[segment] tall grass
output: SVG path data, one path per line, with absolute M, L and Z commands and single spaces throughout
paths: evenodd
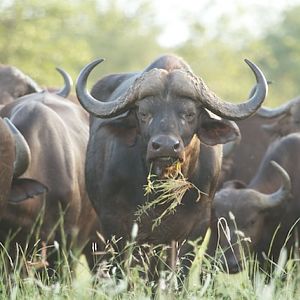
M 189 273 L 182 286 L 178 288 L 178 283 L 180 283 L 179 264 L 175 270 L 168 269 L 166 263 L 162 265 L 155 295 L 155 299 L 261 299 L 265 300 L 288 299 L 300 299 L 300 279 L 299 260 L 295 259 L 286 260 L 286 252 L 283 251 L 278 263 L 275 264 L 275 269 L 270 280 L 267 280 L 269 275 L 258 270 L 256 260 L 245 261 L 245 271 L 232 276 L 222 272 L 218 265 L 212 263 L 213 259 L 206 256 L 205 250 L 209 237 L 209 233 L 201 246 L 195 244 L 196 256 Z M 7 299 L 139 299 L 151 299 L 153 295 L 153 289 L 154 283 L 148 282 L 143 275 L 147 272 L 146 264 L 133 265 L 139 248 L 132 240 L 126 247 L 127 254 L 121 271 L 123 275 L 121 279 L 117 274 L 116 267 L 112 267 L 109 275 L 103 276 L 100 269 L 96 274 L 91 274 L 83 257 L 77 260 L 76 277 L 70 272 L 65 272 L 63 277 L 51 282 L 49 278 L 40 276 L 39 272 L 33 270 L 24 276 L 21 270 L 25 263 L 25 258 L 21 254 L 18 260 L 13 262 L 13 268 L 8 271 L 5 266 L 4 261 L 9 257 L 4 247 L 0 250 L 1 260 L 0 270 L 1 278 L 7 277 L 8 280 L 0 280 L 0 299 Z M 160 260 L 164 261 L 166 257 L 160 255 Z M 248 275 L 255 269 L 253 276 Z M 153 250 L 152 255 L 159 255 Z M 60 264 L 66 264 L 65 260 Z
M 0 266 L 0 299 L 7 299 L 142 299 L 150 299 L 153 295 L 153 287 L 154 283 L 146 282 L 145 277 L 140 274 L 147 274 L 147 261 L 141 264 L 135 265 L 139 248 L 133 241 L 127 243 L 125 261 L 119 266 L 123 275 L 121 278 L 117 275 L 116 266 L 112 267 L 109 274 L 101 272 L 102 264 L 96 274 L 91 274 L 83 257 L 76 261 L 76 276 L 73 276 L 66 259 L 61 258 L 60 264 L 65 266 L 67 271 L 57 280 L 52 281 L 33 268 L 24 274 L 23 270 L 27 263 L 23 250 L 19 248 L 18 257 L 13 261 L 6 249 L 5 245 L 2 245 L 0 252 L 1 261 Z M 158 299 L 261 299 L 265 300 L 272 299 L 300 299 L 300 272 L 298 259 L 287 259 L 286 251 L 282 251 L 279 261 L 275 265 L 270 281 L 268 275 L 258 269 L 256 260 L 245 260 L 245 270 L 237 275 L 224 274 L 218 264 L 211 263 L 217 258 L 206 257 L 205 250 L 209 237 L 209 232 L 201 245 L 194 244 L 196 256 L 186 279 L 181 288 L 177 287 L 181 279 L 179 275 L 180 268 L 177 263 L 176 269 L 168 269 L 166 261 L 166 256 L 159 254 L 152 248 L 150 255 L 160 255 L 162 266 L 155 296 Z M 40 249 L 36 249 L 34 260 L 40 260 Z M 7 269 L 7 261 L 10 267 Z
M 12 257 L 9 250 L 9 246 L 12 242 L 11 238 L 0 246 L 0 299 L 110 299 L 241 299 L 277 300 L 286 299 L 300 299 L 300 270 L 298 257 L 287 257 L 287 252 L 283 249 L 278 262 L 272 262 L 274 271 L 270 274 L 261 271 L 255 257 L 246 258 L 246 254 L 242 255 L 243 259 L 244 271 L 235 275 L 226 274 L 219 262 L 220 252 L 216 253 L 215 257 L 209 257 L 206 252 L 210 237 L 210 230 L 206 235 L 201 244 L 188 241 L 193 247 L 195 256 L 187 276 L 182 278 L 180 261 L 176 257 L 176 249 L 174 245 L 170 246 L 137 245 L 135 240 L 138 233 L 138 225 L 134 224 L 130 240 L 122 251 L 117 251 L 113 241 L 107 245 L 106 252 L 110 254 L 110 260 L 100 262 L 95 272 L 90 272 L 85 259 L 67 250 L 64 238 L 60 246 L 50 246 L 53 251 L 60 251 L 57 264 L 62 271 L 55 279 L 49 277 L 46 272 L 36 269 L 34 265 L 27 262 L 39 262 L 44 257 L 39 243 L 35 244 L 32 249 L 16 247 L 16 254 Z M 149 270 L 149 263 L 156 258 L 159 275 L 158 281 L 152 282 L 148 276 Z M 181 205 L 182 193 L 178 193 L 172 181 L 166 189 L 166 182 L 159 182 L 165 189 L 159 191 L 172 191 L 181 197 L 176 205 Z M 185 181 L 182 177 L 178 186 L 180 191 L 187 190 Z M 167 254 L 172 251 L 172 263 L 167 262 Z M 58 223 L 58 227 L 63 231 L 62 223 Z M 242 252 L 242 240 L 238 240 Z M 75 276 L 72 266 L 76 265 Z M 73 260 L 70 266 L 70 256 Z M 141 212 L 146 213 L 147 209 Z M 122 261 L 117 259 L 122 257 Z

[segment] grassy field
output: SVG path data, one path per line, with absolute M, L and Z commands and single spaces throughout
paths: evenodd
M 156 290 L 155 299 L 261 299 L 265 300 L 286 299 L 300 299 L 300 278 L 299 261 L 295 259 L 286 261 L 286 252 L 283 251 L 278 263 L 274 265 L 275 269 L 271 277 L 258 270 L 255 260 L 246 263 L 246 270 L 236 275 L 224 274 L 217 264 L 211 263 L 215 260 L 204 255 L 206 240 L 201 245 L 196 247 L 196 257 L 191 267 L 188 277 L 181 283 L 179 275 L 179 266 L 171 270 L 166 267 L 164 255 L 160 256 L 161 264 L 160 278 L 156 288 L 141 275 L 147 272 L 147 264 L 133 266 L 132 262 L 136 260 L 138 252 L 134 243 L 130 243 L 126 249 L 126 259 L 121 270 L 122 276 L 117 276 L 116 267 L 112 267 L 109 274 L 104 271 L 104 266 L 99 267 L 96 273 L 92 275 L 88 268 L 84 257 L 80 257 L 73 274 L 66 260 L 62 258 L 61 265 L 63 270 L 59 279 L 52 280 L 43 273 L 36 271 L 34 267 L 30 267 L 27 260 L 22 255 L 21 250 L 15 262 L 11 259 L 3 246 L 1 250 L 1 265 L 0 272 L 1 276 L 0 289 L 1 299 L 138 299 L 152 299 L 154 290 Z M 37 261 L 41 259 L 39 249 L 32 259 Z

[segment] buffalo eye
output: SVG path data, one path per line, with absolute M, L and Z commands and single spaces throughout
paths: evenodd
M 191 122 L 194 120 L 196 115 L 195 112 L 185 112 L 187 113 L 183 113 L 182 116 L 186 121 Z
M 142 111 L 139 111 L 138 114 L 139 118 L 142 122 L 146 122 L 150 119 L 151 115 L 150 113 Z

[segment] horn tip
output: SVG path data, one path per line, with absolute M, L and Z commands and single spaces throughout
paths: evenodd
M 283 168 L 275 161 L 273 160 L 269 163 L 271 163 L 271 165 L 277 168 Z
M 254 65 L 254 63 L 252 63 L 249 59 L 245 58 L 244 60 L 246 64 L 247 63 L 250 67 Z
M 291 180 L 289 175 L 287 171 L 279 164 L 276 161 L 272 160 L 270 162 L 272 166 L 276 168 L 286 179 L 288 182 L 289 180 L 289 186 L 290 184 L 290 180 Z
M 85 73 L 88 69 L 88 73 L 89 72 L 93 69 L 99 64 L 103 62 L 106 59 L 101 58 L 97 58 L 99 59 L 96 59 L 85 66 L 81 72 Z
M 99 58 L 95 59 L 92 63 L 96 65 L 97 65 L 105 61 L 105 59 L 103 58 Z

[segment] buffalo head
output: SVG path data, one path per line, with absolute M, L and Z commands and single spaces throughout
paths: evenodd
M 103 59 L 97 60 L 86 66 L 81 72 L 77 80 L 76 90 L 78 98 L 85 109 L 93 115 L 100 118 L 111 118 L 120 116 L 126 112 L 128 116 L 133 117 L 137 131 L 140 135 L 146 153 L 145 158 L 148 165 L 152 164 L 153 172 L 162 177 L 165 170 L 179 161 L 184 169 L 185 164 L 193 164 L 187 161 L 195 145 L 200 141 L 208 145 L 224 144 L 235 139 L 239 136 L 239 130 L 235 123 L 228 120 L 236 120 L 243 119 L 251 115 L 259 108 L 267 93 L 267 83 L 261 71 L 254 64 L 247 60 L 246 61 L 256 76 L 257 82 L 257 89 L 253 96 L 246 102 L 238 105 L 223 101 L 212 92 L 208 88 L 202 79 L 194 75 L 187 64 L 175 56 L 163 56 L 142 72 L 136 74 L 122 83 L 107 99 L 99 101 L 90 95 L 86 88 L 87 77 L 94 67 L 103 61 Z M 160 61 L 168 61 L 161 67 Z
M 223 255 L 222 260 L 225 269 L 231 273 L 236 273 L 243 269 L 244 257 L 251 254 L 257 254 L 258 250 L 268 250 L 268 245 L 263 249 L 262 245 L 265 235 L 272 237 L 274 227 L 270 228 L 270 219 L 272 223 L 280 212 L 280 207 L 289 198 L 291 190 L 291 184 L 289 176 L 285 170 L 275 162 L 271 162 L 282 179 L 282 185 L 277 191 L 272 194 L 265 194 L 252 189 L 248 188 L 242 183 L 238 181 L 231 181 L 226 183 L 223 189 L 216 193 L 213 205 L 218 219 L 218 229 L 220 241 L 220 245 L 223 250 Z
M 37 92 L 41 92 L 42 90 L 36 82 L 28 76 L 21 71 L 15 67 L 6 65 L 0 65 L 0 104 L 6 104 L 11 102 L 15 99 L 24 95 Z
M 275 119 L 273 123 L 267 125 L 263 125 L 262 128 L 268 132 L 271 136 L 275 138 L 285 136 L 291 133 L 295 132 L 299 132 L 300 128 L 300 97 L 295 97 L 297 98 L 292 99 L 278 107 L 273 109 L 267 108 L 260 108 L 257 112 L 258 115 L 269 119 Z

